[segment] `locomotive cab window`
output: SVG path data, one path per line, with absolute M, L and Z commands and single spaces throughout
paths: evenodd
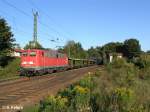
M 27 52 L 24 52 L 20 54 L 23 56 L 27 56 L 28 55 Z
M 59 54 L 56 54 L 56 58 L 59 58 Z
M 30 56 L 36 56 L 36 52 L 30 52 Z

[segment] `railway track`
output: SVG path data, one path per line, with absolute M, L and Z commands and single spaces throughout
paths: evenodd
M 95 66 L 90 66 L 92 67 L 88 67 L 77 69 L 71 70 L 63 72 L 56 73 L 49 75 L 34 77 L 30 78 L 22 78 L 17 80 L 5 82 L 0 83 L 0 111 L 5 111 L 2 109 L 4 106 L 8 106 L 17 105 L 26 106 L 34 104 L 42 99 L 47 95 L 50 94 L 54 94 L 58 92 L 59 90 L 72 83 L 80 79 L 85 73 L 94 71 L 99 67 Z M 4 110 L 7 111 L 9 110 Z

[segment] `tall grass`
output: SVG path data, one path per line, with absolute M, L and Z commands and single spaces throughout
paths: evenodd
M 94 91 L 91 92 L 95 95 L 94 96 L 93 101 L 95 101 L 94 105 L 97 105 L 93 107 L 98 109 L 94 112 L 130 112 L 149 112 L 150 110 L 150 95 L 149 80 L 144 80 L 139 77 L 139 75 L 142 71 L 135 66 L 135 65 L 131 63 L 126 63 L 128 62 L 124 59 L 116 59 L 118 60 L 114 60 L 112 64 L 107 65 L 107 67 L 106 71 L 104 71 L 103 75 L 101 75 L 99 79 L 97 79 L 95 83 L 97 83 L 98 87 L 96 87 Z

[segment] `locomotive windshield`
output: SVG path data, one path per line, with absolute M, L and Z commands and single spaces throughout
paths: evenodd
M 27 56 L 28 55 L 27 52 L 24 52 L 20 54 L 23 56 Z
M 36 56 L 36 52 L 30 52 L 30 56 Z

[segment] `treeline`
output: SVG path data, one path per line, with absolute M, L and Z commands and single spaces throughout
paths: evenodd
M 102 46 L 92 47 L 87 50 L 84 50 L 81 44 L 82 43 L 72 41 L 68 41 L 66 45 L 62 48 L 59 49 L 60 52 L 62 52 L 66 53 L 69 57 L 78 58 L 82 58 L 99 59 L 106 60 L 109 54 L 112 53 L 121 53 L 121 54 L 129 59 L 133 59 L 133 57 L 138 57 L 140 54 L 145 53 L 141 50 L 141 46 L 138 40 L 136 39 L 128 39 L 123 42 L 111 42 L 106 44 Z
M 142 53 L 141 46 L 138 40 L 136 39 L 128 39 L 123 42 L 112 42 L 105 44 L 105 45 L 94 48 L 91 47 L 88 51 L 90 56 L 93 57 L 98 57 L 99 55 L 102 56 L 107 55 L 111 53 L 122 53 L 123 55 L 124 56 L 130 59 L 134 57 L 138 56 L 138 54 Z

